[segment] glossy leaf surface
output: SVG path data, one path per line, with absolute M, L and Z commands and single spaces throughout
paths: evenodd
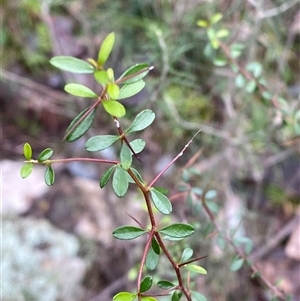
M 119 136 L 115 135 L 99 135 L 89 138 L 85 145 L 86 150 L 91 152 L 95 152 L 103 150 L 110 146 L 114 143 L 119 139 Z
M 152 286 L 153 282 L 153 278 L 149 276 L 148 276 L 146 277 L 145 277 L 142 281 L 140 285 L 140 292 L 142 293 L 148 291 Z
M 157 299 L 153 297 L 149 296 L 142 296 L 141 299 L 141 301 L 157 301 Z
M 122 84 L 131 84 L 139 81 L 146 76 L 149 72 L 149 65 L 145 63 L 140 63 L 142 64 L 137 64 L 127 69 L 121 76 L 118 81 L 122 82 Z M 123 80 L 122 79 L 126 77 L 130 77 L 130 78 Z
M 115 168 L 115 166 L 110 167 L 108 170 L 105 171 L 100 180 L 100 183 L 99 184 L 102 189 L 108 182 L 111 177 L 113 172 Z
M 176 238 L 184 238 L 189 236 L 193 234 L 194 232 L 194 228 L 189 224 L 180 223 L 176 223 L 169 226 L 163 228 L 159 230 L 159 232 L 165 235 Z
M 128 292 L 121 292 L 117 294 L 113 297 L 113 301 L 133 301 L 136 297 L 136 295 Z
M 102 101 L 103 106 L 106 111 L 111 115 L 118 118 L 122 117 L 126 114 L 126 110 L 124 106 L 119 102 L 114 100 L 106 100 Z
M 115 172 L 113 176 L 112 182 L 112 186 L 115 193 L 118 197 L 123 197 L 126 193 L 128 189 L 129 184 L 128 181 L 126 174 L 127 174 L 125 170 L 120 166 L 118 166 L 120 165 L 116 166 Z
M 50 148 L 47 148 L 45 149 L 40 153 L 38 157 L 38 161 L 41 162 L 47 160 L 52 156 L 53 152 L 54 151 Z
M 159 255 L 160 253 L 160 247 L 155 237 L 153 237 L 152 240 L 151 245 L 154 252 Z
M 148 109 L 146 109 L 139 113 L 135 118 L 133 122 L 129 128 L 125 131 L 128 133 L 140 131 L 146 128 L 153 122 L 155 118 L 155 114 L 152 110 Z
M 99 96 L 93 91 L 89 88 L 83 85 L 75 83 L 71 83 L 66 85 L 65 84 L 64 90 L 68 93 L 75 96 L 81 97 L 94 98 Z
M 147 231 L 141 228 L 130 226 L 121 226 L 113 231 L 113 237 L 114 237 L 121 240 L 131 240 L 136 238 L 142 235 L 147 232 Z
M 33 168 L 33 163 L 25 163 L 22 167 L 20 171 L 20 176 L 24 179 L 28 177 L 29 177 L 32 172 Z
M 112 31 L 112 33 L 108 34 L 101 44 L 98 54 L 98 63 L 101 65 L 103 65 L 107 60 L 111 52 L 114 45 L 115 39 L 115 35 Z
M 161 288 L 162 289 L 170 289 L 176 286 L 177 285 L 175 285 L 169 281 L 165 280 L 160 280 L 162 281 L 158 281 L 157 286 Z
M 123 99 L 131 97 L 139 93 L 145 86 L 145 82 L 142 80 L 139 81 L 131 84 L 124 85 L 120 90 L 120 91 L 118 99 Z
M 50 60 L 50 64 L 62 70 L 67 71 L 74 73 L 84 74 L 93 73 L 95 69 L 94 68 L 91 64 L 83 60 L 74 57 L 68 56 L 55 56 Z
M 45 183 L 49 186 L 53 185 L 55 180 L 55 175 L 54 171 L 51 166 L 47 166 L 44 176 Z
M 150 191 L 153 203 L 157 209 L 158 210 L 162 213 L 165 214 L 170 214 L 172 211 L 172 207 L 171 203 L 167 197 L 156 189 L 152 188 Z
M 71 142 L 76 140 L 83 136 L 89 129 L 94 121 L 96 109 L 94 109 L 81 121 L 71 133 L 70 132 L 66 138 L 67 141 Z M 68 133 L 70 129 L 74 128 L 73 127 L 81 118 L 87 111 L 90 108 L 88 108 L 86 109 L 76 116 L 70 124 L 66 132 Z
M 32 149 L 29 143 L 25 143 L 23 147 L 23 153 L 26 160 L 31 160 L 32 156 Z

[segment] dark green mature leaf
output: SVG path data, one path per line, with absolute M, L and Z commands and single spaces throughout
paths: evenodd
M 125 132 L 129 133 L 134 132 L 140 131 L 146 128 L 153 122 L 155 118 L 155 114 L 152 110 L 148 109 L 146 109 L 139 113 L 135 118 L 132 124 L 131 125 Z
M 39 154 L 38 159 L 39 162 L 42 162 L 49 159 L 52 155 L 53 154 L 53 150 L 51 148 L 47 148 L 45 149 Z
M 160 247 L 156 239 L 155 238 L 154 236 L 152 239 L 151 245 L 154 252 L 159 255 L 160 253 Z
M 180 223 L 176 223 L 169 226 L 163 228 L 159 230 L 159 232 L 165 235 L 176 238 L 184 238 L 193 234 L 194 232 L 194 227 L 189 224 Z
M 154 270 L 157 266 L 159 259 L 159 255 L 156 253 L 155 252 L 152 248 L 153 247 L 151 247 L 148 252 L 147 255 L 146 259 L 146 263 L 145 263 L 148 270 Z
M 105 171 L 100 180 L 100 183 L 99 184 L 102 189 L 108 182 L 111 177 L 112 174 L 116 166 L 113 166 L 111 167 L 107 170 Z
M 23 149 L 23 153 L 26 160 L 31 160 L 32 156 L 32 149 L 29 143 L 25 143 Z
M 106 36 L 101 45 L 98 54 L 98 62 L 101 66 L 104 65 L 108 58 L 111 52 L 114 45 L 115 39 L 115 34 L 112 32 Z
M 74 57 L 68 56 L 55 56 L 50 60 L 50 64 L 62 70 L 71 72 L 75 73 L 84 74 L 93 73 L 95 69 L 94 68 L 91 64 L 83 60 Z
M 103 150 L 110 146 L 117 141 L 120 137 L 115 135 L 98 135 L 93 137 L 92 137 L 86 142 L 85 147 L 87 151 L 94 152 Z
M 128 170 L 130 167 L 132 163 L 132 155 L 131 151 L 127 145 L 126 143 L 123 143 L 121 148 L 120 155 L 120 159 L 122 167 L 126 170 Z
M 152 286 L 153 282 L 153 278 L 150 276 L 146 276 L 148 277 L 145 277 L 142 281 L 140 285 L 140 292 L 142 293 L 148 291 Z
M 55 179 L 55 175 L 54 171 L 50 165 L 48 166 L 47 166 L 44 176 L 44 180 L 47 185 L 50 186 L 54 184 Z
M 113 83 L 109 83 L 107 86 L 107 92 L 109 96 L 110 99 L 117 99 L 119 98 L 120 90 L 119 86 L 118 85 Z
M 177 291 L 174 291 L 173 295 L 172 296 L 171 301 L 179 301 L 182 295 L 182 293 Z
M 121 240 L 131 240 L 136 238 L 146 233 L 147 231 L 141 228 L 130 226 L 121 226 L 113 231 L 113 237 L 114 237 Z
M 93 122 L 95 117 L 96 109 L 93 109 L 77 126 L 72 132 L 68 134 L 68 136 L 66 138 L 67 141 L 71 142 L 76 140 L 83 136 L 89 129 L 91 126 Z M 84 110 L 76 116 L 70 124 L 66 131 L 68 133 L 72 128 L 81 118 L 86 112 L 89 108 L 87 108 Z
M 242 266 L 244 262 L 244 259 L 243 258 L 235 257 L 232 262 L 230 266 L 230 270 L 235 272 L 235 271 L 239 270 Z
M 154 188 L 153 187 L 150 191 L 152 199 L 153 202 L 155 206 L 161 213 L 166 214 L 170 214 L 172 211 L 172 207 L 171 203 L 167 197 L 163 194 Z
M 137 64 L 129 68 L 122 74 L 118 80 L 118 82 L 122 82 L 124 84 L 131 84 L 139 81 L 146 76 L 149 72 L 149 65 L 145 63 L 139 63 L 141 64 Z M 129 76 L 130 76 L 132 75 L 130 78 L 123 81 L 122 78 Z M 136 73 L 137 73 L 139 74 L 134 75 Z M 146 70 L 142 72 L 141 72 L 143 70 Z
M 142 139 L 136 139 L 132 141 L 131 140 L 130 145 L 134 152 L 136 154 L 140 153 L 144 148 L 146 144 L 146 142 Z
M 33 168 L 33 163 L 25 163 L 22 167 L 20 171 L 20 176 L 24 179 L 28 177 L 29 177 L 32 172 Z
M 118 197 L 123 197 L 126 193 L 128 189 L 129 183 L 126 174 L 127 174 L 126 172 L 121 166 L 117 165 L 113 177 L 112 182 L 112 186 L 115 193 Z
M 139 93 L 145 86 L 145 82 L 142 80 L 139 81 L 131 84 L 124 85 L 120 90 L 120 93 L 118 99 L 123 99 L 131 97 Z
M 111 115 L 118 118 L 122 117 L 126 114 L 126 110 L 124 106 L 119 102 L 114 100 L 106 100 L 102 101 L 103 106 L 106 111 Z
M 198 273 L 201 274 L 207 274 L 207 272 L 203 267 L 193 264 L 188 264 L 184 266 L 186 269 L 192 272 Z
M 131 168 L 131 170 L 139 180 L 141 183 L 145 183 L 140 174 L 137 170 L 131 167 L 130 170 Z M 129 182 L 131 183 L 135 183 L 133 179 L 132 179 L 128 173 L 127 174 L 129 178 Z
M 191 292 L 192 300 L 193 301 L 207 301 L 207 298 L 205 296 L 198 292 L 193 291 Z
M 190 248 L 185 248 L 182 254 L 180 261 L 182 263 L 190 259 L 193 255 L 193 250 Z
M 161 289 L 165 289 L 167 290 L 172 288 L 176 286 L 176 285 L 166 280 L 160 280 L 162 281 L 158 281 L 157 286 L 161 288 Z
M 93 91 L 89 88 L 83 85 L 74 83 L 70 83 L 66 85 L 65 84 L 64 90 L 68 93 L 72 95 L 81 97 L 94 98 L 99 96 Z
M 133 301 L 136 297 L 136 295 L 128 292 L 121 292 L 117 294 L 113 297 L 113 301 Z

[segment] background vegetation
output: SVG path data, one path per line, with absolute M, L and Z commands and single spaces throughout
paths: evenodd
M 65 83 L 73 81 L 93 87 L 93 83 L 87 82 L 85 77 L 71 78 L 69 74 L 61 73 L 51 67 L 48 61 L 53 55 L 70 55 L 82 58 L 95 57 L 99 44 L 108 32 L 117 32 L 117 43 L 109 63 L 120 73 L 132 64 L 145 61 L 156 67 L 147 79 L 147 91 L 127 102 L 129 115 L 150 107 L 158 116 L 151 133 L 144 133 L 148 148 L 143 155 L 145 178 L 150 179 L 175 155 L 198 129 L 202 130 L 173 171 L 164 181 L 170 189 L 179 219 L 191 221 L 198 226 L 197 238 L 187 242 L 198 254 L 210 256 L 203 261 L 209 275 L 195 279 L 196 288 L 211 300 L 272 300 L 272 292 L 253 279 L 247 266 L 235 272 L 232 266 L 237 254 L 225 238 L 236 239 L 235 246 L 254 245 L 249 258 L 259 265 L 273 285 L 277 285 L 295 296 L 293 300 L 300 298 L 300 286 L 291 280 L 299 275 L 299 260 L 289 258 L 284 251 L 295 226 L 300 197 L 299 139 L 300 135 L 299 73 L 300 13 L 299 0 L 253 1 L 149 0 L 99 1 L 61 0 L 4 0 L 1 5 L 1 120 L 3 131 L 1 146 L 3 158 L 20 158 L 23 142 L 27 141 L 39 152 L 46 145 L 54 148 L 63 156 L 78 155 L 82 148 L 70 148 L 61 141 L 66 127 L 83 105 L 61 91 Z M 100 281 L 108 286 L 121 276 L 110 277 L 97 265 L 86 275 L 85 288 L 92 298 L 100 298 L 104 289 Z M 202 192 L 210 189 L 210 207 L 220 228 L 215 227 L 216 222 L 208 217 L 200 201 Z M 82 245 L 82 255 L 100 252 L 93 241 Z M 215 37 L 210 31 L 229 30 L 229 35 Z M 98 120 L 94 132 L 106 126 L 106 120 Z M 130 260 L 127 253 L 123 261 L 125 272 Z M 212 19 L 220 12 L 224 17 L 216 23 Z M 169 270 L 161 263 L 161 274 Z M 217 38 L 220 47 L 211 47 Z M 196 24 L 200 20 L 204 22 L 202 27 Z M 136 272 L 132 269 L 129 276 L 133 277 Z M 128 279 L 123 285 L 131 286 Z

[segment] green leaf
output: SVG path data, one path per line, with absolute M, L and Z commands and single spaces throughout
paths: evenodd
M 197 25 L 200 27 L 201 27 L 205 28 L 209 26 L 209 22 L 207 20 L 203 20 L 201 19 L 197 21 Z
M 136 139 L 130 142 L 130 145 L 134 152 L 136 154 L 140 153 L 144 148 L 146 144 L 146 142 L 142 139 L 138 139 L 140 138 Z
M 66 138 L 67 141 L 71 142 L 76 140 L 83 136 L 89 129 L 91 126 L 93 122 L 95 117 L 96 109 L 93 109 L 76 127 L 71 133 L 70 132 Z M 70 124 L 66 131 L 68 133 L 75 123 L 77 123 L 86 112 L 89 108 L 87 108 L 84 110 L 76 116 Z
M 181 263 L 186 261 L 192 257 L 193 255 L 193 250 L 190 248 L 185 248 L 182 254 L 180 261 Z
M 110 146 L 117 141 L 120 137 L 115 135 L 99 135 L 92 137 L 85 143 L 85 147 L 87 151 L 94 152 L 100 151 L 105 149 Z
M 87 87 L 83 85 L 75 83 L 70 83 L 66 85 L 65 84 L 64 90 L 68 93 L 75 96 L 91 98 L 98 97 L 98 95 L 93 91 Z
M 153 278 L 150 276 L 146 276 L 148 277 L 145 277 L 142 281 L 140 285 L 140 292 L 142 293 L 148 291 L 152 286 L 153 282 Z
M 235 43 L 231 45 L 230 48 L 231 57 L 234 58 L 238 58 L 242 53 L 245 47 L 245 45 L 240 43 Z
M 117 294 L 113 297 L 113 301 L 133 301 L 136 297 L 136 295 L 128 292 L 121 292 Z
M 120 90 L 119 86 L 118 85 L 113 83 L 109 83 L 107 87 L 107 92 L 110 98 L 113 99 L 117 99 L 119 98 Z
M 137 178 L 138 178 L 141 183 L 145 183 L 141 176 L 137 170 L 131 167 L 132 168 L 130 168 L 132 172 L 133 170 L 133 172 Z M 132 183 L 136 183 L 131 179 L 132 178 L 128 175 L 132 181 Z
M 25 143 L 23 149 L 23 153 L 26 160 L 31 160 L 32 156 L 32 149 L 29 143 Z
M 157 299 L 153 297 L 149 296 L 142 296 L 141 299 L 141 301 L 157 301 Z
M 255 80 L 252 80 L 248 82 L 245 88 L 248 93 L 250 93 L 254 92 L 256 88 L 256 84 Z
M 177 291 L 174 291 L 173 295 L 172 296 L 171 301 L 179 301 L 182 295 L 182 293 Z
M 124 84 L 131 84 L 139 81 L 146 76 L 149 72 L 149 65 L 145 63 L 139 63 L 141 64 L 137 64 L 129 68 L 122 74 L 118 80 L 118 82 L 122 82 Z M 123 80 L 121 79 L 128 76 L 133 76 L 125 80 Z M 142 72 L 141 72 L 142 70 L 146 70 Z M 137 73 L 139 74 L 136 74 Z M 134 75 L 135 74 L 137 75 Z
M 28 177 L 29 177 L 32 172 L 33 168 L 33 163 L 25 163 L 22 167 L 20 171 L 20 176 L 24 179 Z
M 147 232 L 147 231 L 141 228 L 130 226 L 121 226 L 113 231 L 113 237 L 122 240 L 131 240 L 136 238 L 142 235 Z
M 166 289 L 167 290 L 172 288 L 176 286 L 176 285 L 166 280 L 160 280 L 162 281 L 158 281 L 157 286 L 162 289 Z
M 104 65 L 108 58 L 111 52 L 114 45 L 115 39 L 115 35 L 112 31 L 112 33 L 108 34 L 101 44 L 98 54 L 98 62 L 101 66 Z
M 153 247 L 150 247 L 146 257 L 146 263 L 145 263 L 148 270 L 154 270 L 157 266 L 159 259 L 159 255 L 156 253 L 155 252 L 152 248 Z
M 255 78 L 257 78 L 262 74 L 263 68 L 261 64 L 262 63 L 256 62 L 258 61 L 255 61 L 248 63 L 246 67 L 246 70 L 251 71 L 249 72 L 253 72 L 252 73 Z
M 159 232 L 165 235 L 176 238 L 183 238 L 192 235 L 194 232 L 194 228 L 189 224 L 180 223 L 176 223 L 169 226 L 163 228 L 159 230 Z
M 198 273 L 201 274 L 207 274 L 207 272 L 203 267 L 193 264 L 188 264 L 184 266 L 186 269 L 192 272 Z
M 112 174 L 116 166 L 113 166 L 109 168 L 109 169 L 105 171 L 100 180 L 100 183 L 99 184 L 102 189 L 108 182 L 111 177 Z
M 145 82 L 142 80 L 139 81 L 131 84 L 124 85 L 120 90 L 120 91 L 118 99 L 123 99 L 131 97 L 139 93 L 145 86 Z
M 103 100 L 102 103 L 104 107 L 105 110 L 111 115 L 115 117 L 122 117 L 126 114 L 126 110 L 124 106 L 119 102 L 114 100 Z
M 216 32 L 216 37 L 218 38 L 222 38 L 226 37 L 230 34 L 229 30 L 225 29 L 221 29 Z
M 242 266 L 244 262 L 244 259 L 243 258 L 235 257 L 232 262 L 230 266 L 230 270 L 235 272 L 235 271 L 239 270 Z
M 166 214 L 170 214 L 172 211 L 172 205 L 168 198 L 163 194 L 157 190 L 153 188 L 150 191 L 153 203 L 155 206 L 161 213 Z
M 152 239 L 151 245 L 154 252 L 158 255 L 160 254 L 160 247 L 156 239 L 155 238 L 154 236 Z
M 45 149 L 39 154 L 38 159 L 39 162 L 42 162 L 49 159 L 52 155 L 53 154 L 53 150 L 51 148 L 47 148 Z
M 205 195 L 205 199 L 212 199 L 216 197 L 217 195 L 217 191 L 215 190 L 210 190 L 208 191 L 207 191 Z
M 120 155 L 120 159 L 122 167 L 126 170 L 128 170 L 130 167 L 132 163 L 132 155 L 131 151 L 127 145 L 126 143 L 123 143 L 121 148 Z
M 242 88 L 244 87 L 246 82 L 245 78 L 242 74 L 238 74 L 235 79 L 235 84 L 238 88 Z
M 50 64 L 62 70 L 71 72 L 76 73 L 84 74 L 93 73 L 95 69 L 94 68 L 91 64 L 83 60 L 74 57 L 68 56 L 55 56 L 50 60 Z
M 215 24 L 220 21 L 223 17 L 224 16 L 220 13 L 217 13 L 211 17 L 210 22 L 211 24 Z
M 152 110 L 148 109 L 146 109 L 139 113 L 135 118 L 132 124 L 131 125 L 125 132 L 129 133 L 134 132 L 140 131 L 146 128 L 153 122 L 155 118 L 155 114 Z
M 51 165 L 47 166 L 44 176 L 44 180 L 47 185 L 49 186 L 53 185 L 53 184 L 55 180 L 55 174 L 51 166 L 49 166 Z
M 207 298 L 205 296 L 198 292 L 193 291 L 191 292 L 192 300 L 193 301 L 207 301 Z
M 101 71 L 97 71 L 94 73 L 94 77 L 97 82 L 102 85 L 106 85 L 109 81 L 109 79 L 107 71 L 103 70 L 99 70 Z
M 123 197 L 126 193 L 128 189 L 129 184 L 128 181 L 126 174 L 126 172 L 121 166 L 117 165 L 113 177 L 112 182 L 112 186 L 115 193 L 118 197 Z

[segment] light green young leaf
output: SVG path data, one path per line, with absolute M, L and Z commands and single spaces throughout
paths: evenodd
M 217 13 L 211 17 L 210 22 L 211 24 L 215 24 L 220 21 L 223 17 L 224 16 L 220 13 Z
M 108 34 L 101 44 L 98 54 L 98 63 L 102 66 L 104 65 L 108 58 L 113 48 L 115 40 L 115 35 L 112 31 L 112 33 Z
M 235 79 L 235 85 L 239 88 L 243 88 L 245 85 L 246 81 L 243 75 L 242 74 L 238 74 Z
M 84 74 L 93 73 L 95 69 L 94 68 L 91 64 L 83 60 L 74 57 L 68 56 L 55 56 L 50 60 L 50 64 L 62 70 L 67 71 L 74 73 Z
M 230 34 L 229 30 L 225 29 L 221 29 L 216 32 L 216 37 L 218 38 L 222 38 L 226 37 Z
M 114 191 L 117 196 L 121 198 L 122 197 L 125 195 L 128 189 L 129 183 L 126 174 L 127 174 L 125 170 L 120 166 L 118 165 L 115 170 L 112 181 L 112 186 Z
M 176 286 L 176 285 L 166 280 L 160 280 L 162 281 L 158 281 L 157 285 L 159 288 L 167 290 L 172 288 Z
M 246 70 L 252 72 L 253 76 L 256 78 L 257 78 L 262 74 L 263 68 L 261 64 L 262 63 L 256 62 L 258 61 L 255 61 L 248 63 L 246 67 Z
M 47 148 L 45 149 L 39 154 L 38 159 L 39 162 L 42 162 L 49 159 L 52 155 L 53 154 L 53 150 L 51 148 Z
M 64 90 L 68 93 L 75 96 L 81 97 L 94 98 L 99 96 L 93 91 L 87 87 L 83 85 L 75 83 L 70 83 L 66 85 L 65 84 Z
M 124 85 L 120 90 L 119 96 L 118 99 L 123 99 L 131 97 L 137 94 L 144 88 L 145 84 L 146 83 L 142 80 L 139 81 L 131 84 Z
M 238 58 L 242 53 L 245 47 L 245 45 L 240 43 L 235 43 L 231 45 L 230 48 L 231 57 L 234 58 Z
M 203 20 L 201 19 L 197 21 L 197 25 L 200 27 L 207 28 L 209 26 L 209 22 L 207 20 Z
M 149 72 L 149 65 L 145 63 L 139 63 L 141 64 L 137 64 L 129 68 L 122 74 L 118 80 L 119 83 L 126 84 L 131 84 L 139 81 L 146 76 Z M 124 77 L 128 77 L 126 76 L 130 76 L 130 78 L 122 80 Z
M 85 143 L 85 147 L 87 151 L 94 152 L 100 151 L 105 149 L 113 144 L 118 140 L 119 140 L 120 136 L 114 135 L 98 135 L 93 137 L 92 137 Z
M 144 110 L 137 115 L 131 125 L 125 132 L 128 133 L 140 131 L 148 127 L 153 122 L 155 118 L 155 114 L 152 110 L 148 109 L 147 109 L 145 110 Z
M 162 213 L 165 214 L 170 214 L 172 211 L 172 207 L 171 203 L 167 197 L 163 194 L 157 190 L 153 188 L 152 187 L 150 191 L 153 203 L 157 209 L 158 210 Z M 168 235 L 167 233 L 166 235 Z
M 115 168 L 115 166 L 110 167 L 108 170 L 105 171 L 100 180 L 100 183 L 99 184 L 102 189 L 105 185 L 106 187 L 106 185 L 111 177 L 112 174 Z
M 55 179 L 55 175 L 54 171 L 50 165 L 48 166 L 47 166 L 44 176 L 44 180 L 47 185 L 50 186 L 54 184 Z
M 104 108 L 107 112 L 108 113 L 113 116 L 118 118 L 122 117 L 126 114 L 126 110 L 124 106 L 119 102 L 114 100 L 103 100 L 102 103 Z
M 180 263 L 182 263 L 190 259 L 193 255 L 193 250 L 190 248 L 185 248 L 182 254 L 180 261 Z
M 97 82 L 102 85 L 106 85 L 109 81 L 109 79 L 108 74 L 106 70 L 99 70 L 101 71 L 97 71 L 94 73 L 94 77 Z
M 113 231 L 113 233 L 112 233 L 114 238 L 122 240 L 131 240 L 136 238 L 146 233 L 147 231 L 141 228 L 130 226 L 121 226 Z
M 32 149 L 29 143 L 25 143 L 23 149 L 23 153 L 26 160 L 31 160 L 32 156 Z
M 120 90 L 118 85 L 113 83 L 109 83 L 107 87 L 107 92 L 108 94 L 111 99 L 117 99 L 119 98 Z
M 145 277 L 142 281 L 140 285 L 140 292 L 142 293 L 148 291 L 152 286 L 153 282 L 153 278 L 150 276 L 146 276 L 148 277 Z
M 244 262 L 244 259 L 243 258 L 235 257 L 232 262 L 230 266 L 230 270 L 234 272 L 240 269 L 242 266 Z
M 136 295 L 128 292 L 121 292 L 117 294 L 113 297 L 113 301 L 133 301 L 136 297 Z
M 255 90 L 257 86 L 256 87 L 256 83 L 255 80 L 253 80 L 249 81 L 246 85 L 245 90 L 249 93 L 253 93 Z
M 180 223 L 176 223 L 169 226 L 167 226 L 159 230 L 159 232 L 165 235 L 176 238 L 184 238 L 189 236 L 193 234 L 194 232 L 194 227 L 189 224 Z
M 146 142 L 142 139 L 138 139 L 140 138 L 136 139 L 130 142 L 130 145 L 134 152 L 136 154 L 140 153 L 144 148 L 146 144 Z
M 201 274 L 207 274 L 207 272 L 203 267 L 193 264 L 188 264 L 184 266 L 186 269 L 192 272 L 198 273 Z
M 151 247 L 148 252 L 146 258 L 146 263 L 145 263 L 148 270 L 153 270 L 157 267 L 159 260 L 159 256 Z
M 32 172 L 33 168 L 33 163 L 25 163 L 22 167 L 20 171 L 20 176 L 24 179 L 28 177 L 29 177 Z
M 67 141 L 71 142 L 76 140 L 83 136 L 89 129 L 91 127 L 95 117 L 96 109 L 93 109 L 77 126 L 71 133 L 70 132 L 66 138 Z M 77 123 L 86 112 L 89 108 L 87 108 L 84 110 L 76 116 L 70 124 L 66 131 L 68 133 L 75 123 Z
M 153 297 L 149 296 L 142 296 L 141 299 L 141 301 L 157 301 L 157 299 Z
M 192 300 L 193 301 L 207 301 L 207 298 L 205 296 L 198 292 L 193 291 L 191 292 Z
M 128 170 L 130 167 L 132 163 L 132 155 L 131 151 L 127 145 L 126 143 L 123 143 L 121 148 L 120 155 L 120 159 L 122 167 L 126 170 Z

